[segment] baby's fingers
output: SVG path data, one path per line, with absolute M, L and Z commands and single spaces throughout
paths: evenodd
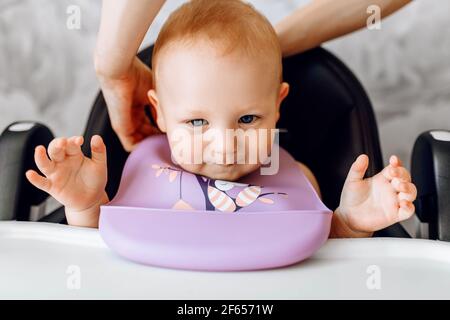
M 106 151 L 106 147 L 102 139 L 99 135 L 94 135 L 91 139 L 91 150 L 92 160 L 97 163 L 106 165 L 106 156 L 107 158 Z
M 401 200 L 399 203 L 398 220 L 399 222 L 410 218 L 413 214 L 415 211 L 415 206 L 410 202 L 405 200 Z
M 403 167 L 395 167 L 391 165 L 387 165 L 382 171 L 382 173 L 385 177 L 387 179 L 391 182 L 394 178 L 398 178 L 405 181 L 409 182 L 411 181 L 411 177 L 409 172 Z
M 411 181 L 411 177 L 409 172 L 406 168 L 402 167 L 396 167 L 394 168 L 390 168 L 389 172 L 392 177 L 394 178 L 398 178 L 405 181 L 409 182 Z
M 401 167 L 403 166 L 402 162 L 398 156 L 394 155 L 392 155 L 389 160 L 390 165 L 394 167 Z
M 48 193 L 51 188 L 51 181 L 48 179 L 38 174 L 36 171 L 32 170 L 28 170 L 26 173 L 26 178 L 27 176 L 28 181 L 36 187 Z
M 64 160 L 65 156 L 66 139 L 64 138 L 56 138 L 51 141 L 48 147 L 48 152 L 50 157 L 52 161 L 60 162 Z
M 37 147 L 36 146 L 34 156 L 35 162 L 38 168 L 43 174 L 47 176 L 52 173 L 52 172 L 54 168 L 54 164 L 47 156 L 46 150 L 44 146 L 41 145 Z
M 398 178 L 394 178 L 391 182 L 391 183 L 395 190 L 399 193 L 398 196 L 399 201 L 404 200 L 410 201 L 411 202 L 415 200 L 417 195 L 417 190 L 414 184 L 409 182 L 402 181 L 402 180 Z
M 75 136 L 68 139 L 67 138 L 66 154 L 70 156 L 74 156 L 83 155 L 81 150 L 81 146 L 83 143 L 83 137 L 79 136 Z

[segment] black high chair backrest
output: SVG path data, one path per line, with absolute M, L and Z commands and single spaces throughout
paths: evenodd
M 283 59 L 283 68 L 284 80 L 290 84 L 290 93 L 281 106 L 280 119 L 277 127 L 287 129 L 287 132 L 280 133 L 280 145 L 290 152 L 295 158 L 308 166 L 315 175 L 319 183 L 324 202 L 328 208 L 335 210 L 339 204 L 341 190 L 350 166 L 359 154 L 366 153 L 370 159 L 367 176 L 371 176 L 383 169 L 382 157 L 376 122 L 371 104 L 362 86 L 349 69 L 338 59 L 323 48 L 316 48 L 307 52 Z M 117 191 L 124 164 L 128 154 L 122 147 L 118 138 L 112 129 L 103 96 L 101 92 L 96 99 L 85 130 L 85 141 L 89 141 L 92 135 L 99 134 L 104 138 L 108 152 L 108 178 L 107 193 L 111 199 Z M 407 237 L 407 232 L 398 224 L 377 233 L 378 235 Z M 140 59 L 150 66 L 152 46 L 139 53 Z M 89 144 L 84 144 L 83 151 L 90 156 Z

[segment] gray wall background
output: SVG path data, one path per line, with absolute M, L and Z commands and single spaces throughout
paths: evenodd
M 86 0 L 0 0 L 0 131 L 15 120 L 36 120 L 48 124 L 57 136 L 68 136 L 82 133 L 94 98 L 98 90 L 98 86 L 93 69 L 92 54 L 99 23 L 101 2 Z M 356 74 L 368 92 L 376 110 L 385 161 L 391 153 L 400 155 L 409 167 L 409 159 L 414 140 L 422 131 L 435 128 L 450 129 L 450 27 L 448 16 L 450 9 L 450 0 L 418 0 L 382 22 L 382 30 L 363 30 L 324 45 L 341 58 Z M 253 0 L 252 2 L 273 24 L 309 0 Z M 158 31 L 168 14 L 184 1 L 178 0 L 168 0 L 147 34 L 143 46 L 147 45 L 154 41 Z M 78 5 L 81 10 L 81 30 L 69 30 L 66 26 L 68 5 Z

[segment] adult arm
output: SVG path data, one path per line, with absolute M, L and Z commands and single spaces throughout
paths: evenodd
M 159 132 L 158 128 L 153 127 L 146 115 L 145 108 L 149 103 L 147 93 L 153 86 L 152 71 L 135 56 L 149 27 L 165 1 L 161 0 L 104 0 L 102 6 L 101 21 L 94 56 L 95 69 L 100 86 L 107 105 L 112 127 L 126 151 L 132 151 L 139 141 L 150 135 Z M 151 110 L 154 116 L 155 111 Z
M 101 15 L 101 19 L 94 56 L 95 68 L 98 74 L 105 77 L 115 78 L 120 77 L 128 71 L 131 66 L 140 45 L 149 27 L 162 6 L 166 0 L 103 0 Z
M 388 16 L 410 2 L 410 0 L 313 0 L 309 3 L 299 8 L 276 25 L 275 29 L 279 37 L 282 50 L 284 56 L 288 56 L 305 51 L 320 45 L 325 42 L 352 32 L 366 26 L 369 15 L 367 12 L 368 7 L 376 4 L 381 10 L 381 17 L 383 18 Z

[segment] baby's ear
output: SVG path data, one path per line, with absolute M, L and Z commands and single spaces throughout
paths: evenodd
M 166 129 L 164 119 L 159 101 L 155 90 L 153 89 L 152 89 L 148 91 L 147 95 L 150 102 L 152 104 L 156 111 L 156 122 L 160 130 L 165 133 Z
M 280 115 L 279 111 L 281 103 L 286 97 L 288 95 L 290 87 L 288 83 L 287 82 L 283 82 L 280 86 L 279 93 L 278 91 L 277 105 L 276 105 L 278 117 L 277 115 L 277 122 L 278 120 Z
M 282 82 L 284 83 L 281 83 L 279 93 L 278 100 L 278 104 L 279 106 L 284 99 L 285 99 L 289 92 L 290 87 L 288 83 L 286 82 Z

